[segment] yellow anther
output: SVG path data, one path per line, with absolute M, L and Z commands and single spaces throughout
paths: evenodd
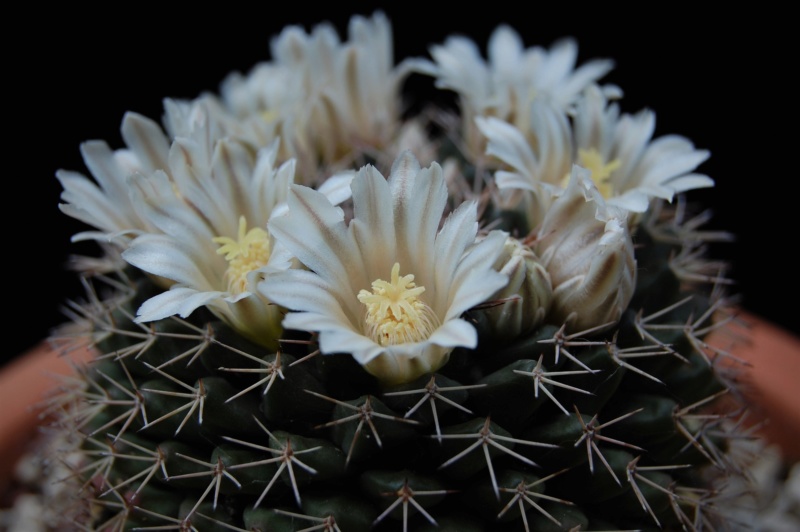
M 228 291 L 235 294 L 241 293 L 247 290 L 247 274 L 267 264 L 270 256 L 270 243 L 268 233 L 263 229 L 256 227 L 247 231 L 246 217 L 240 216 L 237 239 L 223 236 L 213 238 L 213 242 L 220 245 L 217 254 L 224 255 L 229 264 L 225 274 L 228 284 Z
M 400 277 L 400 263 L 395 263 L 391 272 L 391 281 L 379 279 L 372 282 L 372 292 L 362 289 L 356 297 L 367 307 L 365 319 L 366 323 L 366 332 L 374 341 L 385 346 L 417 342 L 427 339 L 441 323 L 431 308 L 418 297 L 426 290 L 423 286 L 416 286 L 413 273 Z
M 606 164 L 601 154 L 594 148 L 579 150 L 580 165 L 590 170 L 592 179 L 604 198 L 610 198 L 614 192 L 610 177 L 613 172 L 621 166 L 621 160 L 615 159 Z

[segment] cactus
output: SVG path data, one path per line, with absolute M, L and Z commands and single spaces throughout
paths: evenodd
M 130 112 L 122 122 L 127 149 L 114 151 L 98 140 L 83 145 L 84 158 L 97 184 L 79 173 L 61 171 L 63 211 L 94 227 L 76 238 L 97 240 L 103 256 L 74 261 L 87 289 L 85 299 L 67 304 L 72 321 L 54 333 L 52 341 L 64 350 L 86 345 L 96 353 L 50 400 L 58 429 L 71 435 L 84 460 L 74 471 L 81 503 L 68 519 L 85 529 L 283 530 L 515 530 L 700 529 L 724 526 L 726 517 L 716 509 L 728 477 L 747 475 L 729 448 L 732 440 L 747 436 L 744 405 L 735 408 L 737 360 L 703 340 L 734 319 L 724 264 L 706 257 L 706 244 L 730 236 L 702 229 L 708 217 L 686 201 L 690 191 L 714 183 L 694 170 L 709 155 L 680 136 L 651 139 L 654 116 L 621 114 L 612 87 L 597 84 L 610 67 L 604 60 L 562 69 L 574 42 L 524 50 L 515 32 L 503 26 L 492 35 L 493 47 L 519 62 L 514 73 L 463 52 L 459 38 L 430 49 L 433 57 L 391 66 L 388 20 L 381 14 L 351 20 L 349 41 L 325 40 L 291 27 L 273 43 L 273 61 L 225 81 L 223 95 L 167 102 L 164 126 Z M 441 111 L 401 119 L 398 105 L 403 78 L 411 74 L 431 76 L 459 97 L 461 116 Z M 314 60 L 325 55 L 331 72 L 314 71 Z

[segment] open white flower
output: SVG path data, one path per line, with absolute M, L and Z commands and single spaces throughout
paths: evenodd
M 123 254 L 124 259 L 145 272 L 175 282 L 169 289 L 147 300 L 138 310 L 137 321 L 148 322 L 174 315 L 187 316 L 203 305 L 253 341 L 275 349 L 282 330 L 280 309 L 256 290 L 257 282 L 272 273 L 291 267 L 291 257 L 275 243 L 267 231 L 268 220 L 285 208 L 285 199 L 294 177 L 294 161 L 288 161 L 275 168 L 278 147 L 276 142 L 254 154 L 248 144 L 230 140 L 217 141 L 210 165 L 205 164 L 204 147 L 188 139 L 178 139 L 172 144 L 169 172 L 159 171 L 147 176 L 135 176 L 132 181 L 138 200 L 137 205 L 142 215 L 159 231 L 138 236 Z
M 391 144 L 400 129 L 400 86 L 409 70 L 402 65 L 394 66 L 392 29 L 388 18 L 380 11 L 370 17 L 352 16 L 348 26 L 348 39 L 342 43 L 333 25 L 326 23 L 318 24 L 309 34 L 299 26 L 288 26 L 270 42 L 272 60 L 257 64 L 246 76 L 235 72 L 225 79 L 221 88 L 222 103 L 241 124 L 264 137 L 281 135 L 283 139 L 281 158 L 291 157 L 298 160 L 299 175 L 317 175 L 320 168 L 327 177 L 328 170 L 348 167 L 365 153 L 373 155 Z
M 575 163 L 591 170 L 593 180 L 609 205 L 616 206 L 632 213 L 643 213 L 648 209 L 653 198 L 660 198 L 671 202 L 676 194 L 699 188 L 711 187 L 715 184 L 712 179 L 695 171 L 710 155 L 709 151 L 696 149 L 690 140 L 682 136 L 671 134 L 653 138 L 655 130 L 655 114 L 652 110 L 644 109 L 635 114 L 620 113 L 618 104 L 607 100 L 597 87 L 590 87 L 579 102 L 574 119 L 574 136 L 573 159 Z
M 288 213 L 270 221 L 270 232 L 310 270 L 287 270 L 268 277 L 258 285 L 260 293 L 290 310 L 282 324 L 287 328 L 319 333 L 319 347 L 323 354 L 348 353 L 385 384 L 406 382 L 424 373 L 433 372 L 447 362 L 450 352 L 457 346 L 476 347 L 477 331 L 460 316 L 468 309 L 486 300 L 507 282 L 507 278 L 492 267 L 502 250 L 506 234 L 497 230 L 475 244 L 478 227 L 476 205 L 471 202 L 461 204 L 438 229 L 448 197 L 441 167 L 436 162 L 423 169 L 411 152 L 403 152 L 393 164 L 388 181 L 373 165 L 364 166 L 352 181 L 354 218 L 347 224 L 341 211 L 315 190 L 297 185 L 291 187 Z
M 609 102 L 597 86 L 589 86 L 577 103 L 571 120 L 544 106 L 532 106 L 532 121 L 528 129 L 522 129 L 508 122 L 492 117 L 477 117 L 476 124 L 488 141 L 487 154 L 494 156 L 509 168 L 495 173 L 496 185 L 502 190 L 529 190 L 535 197 L 530 205 L 529 215 L 534 226 L 541 221 L 553 196 L 567 185 L 572 165 L 576 164 L 589 170 L 592 179 L 608 204 L 629 211 L 629 224 L 636 224 L 639 214 L 647 211 L 654 197 L 672 201 L 675 194 L 694 189 L 713 186 L 714 182 L 708 176 L 695 172 L 696 168 L 709 157 L 709 151 L 696 149 L 688 139 L 677 135 L 666 135 L 654 139 L 655 114 L 647 109 L 633 115 L 621 114 L 617 104 Z
M 562 113 L 570 111 L 583 90 L 613 69 L 613 61 L 606 59 L 592 60 L 576 67 L 578 48 L 575 39 L 565 38 L 555 42 L 549 50 L 539 46 L 526 48 L 519 34 L 508 25 L 500 25 L 491 34 L 487 48 L 487 61 L 483 58 L 475 41 L 463 36 L 450 36 L 444 44 L 431 47 L 430 51 L 433 61 L 418 59 L 411 63 L 415 70 L 435 77 L 437 87 L 455 91 L 459 96 L 467 146 L 475 151 L 484 144 L 475 128 L 474 119 L 479 116 L 492 116 L 510 123 L 523 130 L 527 129 L 531 120 L 531 105 L 535 102 L 545 104 Z M 617 86 L 609 85 L 603 89 L 610 96 L 618 97 L 622 94 Z
M 217 141 L 227 137 L 235 137 L 249 142 L 254 150 L 275 145 L 275 138 L 263 139 L 264 143 L 255 143 L 243 127 L 216 105 L 213 98 L 205 96 L 189 102 L 165 99 L 165 128 L 148 118 L 133 112 L 126 113 L 122 121 L 121 132 L 127 148 L 112 150 L 105 141 L 96 140 L 83 143 L 81 149 L 84 161 L 94 179 L 73 171 L 59 170 L 56 175 L 63 186 L 61 211 L 97 229 L 76 234 L 72 240 L 91 239 L 112 242 L 124 250 L 130 241 L 141 233 L 160 232 L 139 209 L 130 182 L 131 176 L 150 176 L 158 171 L 165 172 L 180 196 L 187 196 L 195 185 L 191 179 L 187 180 L 173 173 L 175 155 L 170 155 L 173 139 L 183 139 L 183 145 L 192 147 L 181 151 L 186 155 L 191 154 L 192 174 L 207 175 L 211 172 Z

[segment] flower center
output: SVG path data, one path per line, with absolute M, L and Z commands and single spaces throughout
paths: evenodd
M 424 287 L 415 285 L 413 274 L 399 276 L 400 264 L 395 262 L 391 272 L 391 282 L 379 279 L 372 282 L 372 292 L 362 289 L 356 297 L 367 307 L 366 316 L 366 333 L 376 342 L 383 346 L 417 342 L 427 339 L 441 323 L 431 308 L 417 297 L 425 291 Z
M 605 164 L 600 153 L 594 147 L 589 149 L 579 149 L 578 157 L 580 166 L 590 170 L 592 179 L 599 191 L 606 199 L 612 197 L 614 193 L 613 185 L 610 181 L 610 177 L 613 172 L 621 166 L 621 161 L 617 158 Z M 564 179 L 564 186 L 569 181 L 569 174 Z
M 222 236 L 213 238 L 213 242 L 220 245 L 217 254 L 224 255 L 229 264 L 225 274 L 228 284 L 228 291 L 233 294 L 238 294 L 247 291 L 247 274 L 267 264 L 270 256 L 270 243 L 268 233 L 263 229 L 256 227 L 247 231 L 245 216 L 239 218 L 238 239 Z

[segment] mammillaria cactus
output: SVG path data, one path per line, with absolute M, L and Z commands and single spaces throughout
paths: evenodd
M 701 529 L 725 525 L 714 503 L 725 494 L 725 479 L 746 474 L 727 448 L 730 441 L 747 435 L 742 424 L 746 410 L 719 399 L 736 397 L 736 360 L 703 339 L 733 319 L 723 266 L 704 257 L 705 244 L 728 235 L 703 230 L 706 214 L 693 212 L 684 194 L 714 182 L 695 170 L 709 155 L 678 135 L 653 138 L 653 113 L 624 114 L 620 89 L 597 84 L 611 67 L 605 60 L 575 67 L 576 43 L 566 39 L 549 48 L 524 48 L 516 32 L 501 25 L 490 38 L 488 62 L 472 42 L 459 36 L 431 49 L 432 59 L 410 59 L 392 66 L 390 21 L 379 13 L 352 19 L 347 41 L 321 25 L 309 33 L 291 26 L 273 41 L 273 60 L 225 81 L 221 95 L 166 103 L 164 125 L 131 113 L 122 120 L 126 149 L 114 150 L 97 140 L 82 147 L 92 179 L 75 172 L 60 172 L 63 212 L 93 226 L 76 237 L 100 242 L 104 256 L 81 263 L 87 298 L 69 303 L 74 320 L 52 338 L 65 349 L 88 344 L 97 354 L 51 400 L 57 423 L 84 456 L 74 475 L 81 485 L 75 513 L 64 520 L 90 530 L 524 530 Z M 399 101 L 403 79 L 426 74 L 459 97 L 461 116 L 446 110 L 402 118 Z

